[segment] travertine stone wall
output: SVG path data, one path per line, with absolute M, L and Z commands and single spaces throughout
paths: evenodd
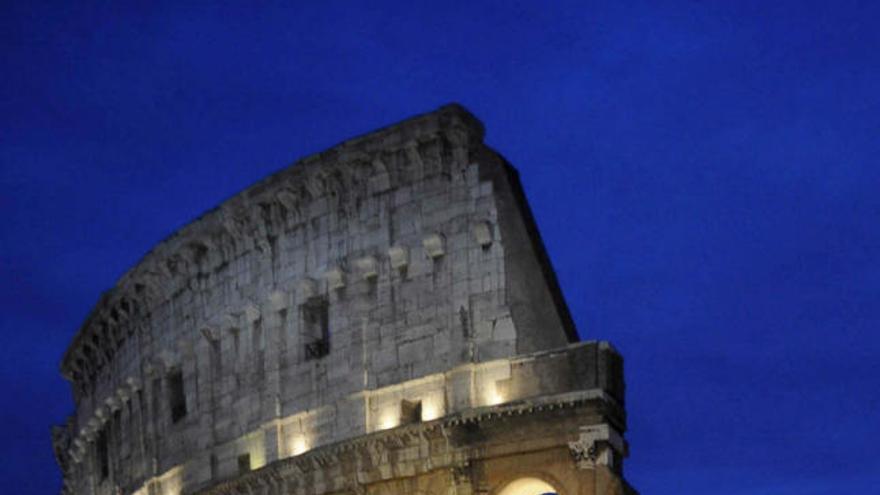
M 242 466 L 255 468 L 314 447 L 355 438 L 400 422 L 381 417 L 407 391 L 440 416 L 483 404 L 481 373 L 500 373 L 491 386 L 517 373 L 506 358 L 564 346 L 578 340 L 514 169 L 483 143 L 483 126 L 463 108 L 452 105 L 355 139 L 305 159 L 243 191 L 159 244 L 105 293 L 64 356 L 60 371 L 71 382 L 77 413 L 52 433 L 67 493 L 131 494 L 165 476 L 185 492 L 237 475 Z M 492 392 L 502 401 L 521 396 L 509 383 Z M 503 363 L 498 370 L 477 363 Z M 568 383 L 560 389 L 579 389 L 578 384 Z M 525 374 L 516 387 L 530 382 Z
M 539 492 L 505 492 L 511 482 L 527 477 L 543 480 L 561 495 L 635 494 L 622 478 L 622 459 L 627 447 L 618 433 L 622 431 L 623 405 L 602 390 L 609 383 L 600 381 L 611 360 L 620 358 L 607 345 L 591 343 L 512 359 L 510 380 L 515 383 L 524 378 L 523 370 L 538 378 L 531 392 L 537 395 L 449 412 L 441 418 L 378 431 L 340 443 L 323 446 L 296 456 L 286 457 L 253 472 L 210 486 L 199 492 L 203 495 L 250 494 L 271 495 L 281 494 L 312 495 L 329 493 L 375 495 L 419 494 L 423 495 L 476 494 L 534 495 Z M 558 379 L 566 375 L 586 388 L 558 393 L 546 390 L 565 386 Z M 158 494 L 167 487 L 158 481 L 153 487 Z M 595 365 L 591 370 L 579 364 L 585 361 Z

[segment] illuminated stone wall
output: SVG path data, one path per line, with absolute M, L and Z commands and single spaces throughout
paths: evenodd
M 159 244 L 103 296 L 66 353 L 60 369 L 72 385 L 77 413 L 52 434 L 68 494 L 187 494 L 326 446 L 402 427 L 402 423 L 439 421 L 454 414 L 536 396 L 597 389 L 622 405 L 623 389 L 619 355 L 598 345 L 565 347 L 578 340 L 513 168 L 483 143 L 483 126 L 461 107 L 450 106 L 353 140 L 307 158 L 245 190 Z M 549 349 L 567 349 L 554 359 L 541 353 Z M 622 418 L 614 428 L 622 434 Z

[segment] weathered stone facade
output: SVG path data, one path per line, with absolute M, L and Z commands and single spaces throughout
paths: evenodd
M 53 432 L 53 445 L 64 476 L 64 494 L 176 495 L 180 493 L 331 494 L 521 494 L 543 483 L 564 495 L 632 492 L 622 477 L 625 421 L 622 358 L 605 342 L 579 342 L 513 168 L 483 143 L 483 126 L 463 108 L 452 105 L 355 139 L 308 158 L 252 186 L 163 241 L 104 295 L 64 355 L 60 371 L 72 384 L 77 413 Z

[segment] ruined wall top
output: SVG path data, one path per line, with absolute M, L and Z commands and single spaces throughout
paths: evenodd
M 217 260 L 252 247 L 265 248 L 277 217 L 287 215 L 306 218 L 311 201 L 332 196 L 339 206 L 356 206 L 356 202 L 372 192 L 391 189 L 401 182 L 441 171 L 428 169 L 419 154 L 419 144 L 438 138 L 447 140 L 458 161 L 463 161 L 470 150 L 483 142 L 484 125 L 459 104 L 449 104 L 435 111 L 345 141 L 325 151 L 308 156 L 247 188 L 168 237 L 151 250 L 110 289 L 104 293 L 81 327 L 61 362 L 62 376 L 72 380 L 84 363 L 75 363 L 84 358 L 101 360 L 110 357 L 96 349 L 105 338 L 122 338 L 117 327 L 134 315 L 149 313 L 152 306 L 166 299 L 192 281 L 197 272 L 197 267 L 205 258 Z M 390 155 L 403 149 L 412 163 L 406 165 L 389 159 Z
M 567 346 L 578 338 L 514 168 L 483 143 L 483 126 L 461 106 L 449 105 L 314 154 L 240 192 L 160 243 L 103 296 L 76 335 L 61 364 L 62 374 L 71 381 L 77 410 L 64 427 L 55 429 L 53 441 L 70 493 L 130 494 L 185 465 L 181 482 L 188 487 L 206 486 L 234 474 L 239 457 L 249 455 L 256 466 L 300 452 L 307 437 L 310 449 L 399 425 L 414 417 L 437 418 L 480 405 L 495 404 L 536 393 L 532 371 L 523 374 L 521 387 L 511 380 L 512 358 Z M 565 371 L 546 371 L 541 386 L 557 381 L 561 391 L 582 386 Z M 605 368 L 591 350 L 571 365 Z

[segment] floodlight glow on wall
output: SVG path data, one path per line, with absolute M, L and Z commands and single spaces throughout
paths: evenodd
M 295 437 L 292 443 L 291 448 L 292 455 L 295 456 L 300 455 L 304 453 L 309 450 L 309 444 L 305 436 L 300 435 Z
M 422 401 L 421 416 L 421 421 L 430 421 L 438 418 L 443 415 L 443 409 L 438 398 L 434 397 Z
M 392 408 L 387 408 L 383 413 L 380 420 L 380 424 L 379 428 L 382 430 L 390 429 L 396 427 L 399 423 L 399 412 Z

